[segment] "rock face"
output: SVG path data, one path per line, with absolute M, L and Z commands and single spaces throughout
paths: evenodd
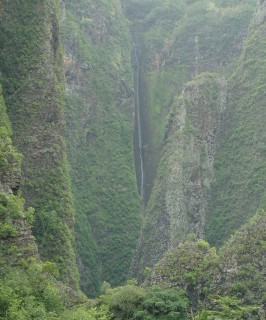
M 142 131 L 144 167 L 145 175 L 145 193 L 149 199 L 157 172 L 163 140 L 166 120 L 170 108 L 176 95 L 180 95 L 186 83 L 192 80 L 195 75 L 204 72 L 231 72 L 241 52 L 243 44 L 251 18 L 256 6 L 255 1 L 245 1 L 233 0 L 229 2 L 200 0 L 190 1 L 183 0 L 175 1 L 124 0 L 125 11 L 130 23 L 132 35 L 138 52 L 140 67 L 140 102 L 143 127 Z
M 73 206 L 67 167 L 65 149 L 62 132 L 64 124 L 63 113 L 64 94 L 62 49 L 59 37 L 59 21 L 60 10 L 58 1 L 43 1 L 23 1 L 17 2 L 1 1 L 0 69 L 2 73 L 4 95 L 14 135 L 14 144 L 23 155 L 24 159 L 22 169 L 21 190 L 29 205 L 36 209 L 36 217 L 33 230 L 36 237 L 42 259 L 57 263 L 63 281 L 77 288 L 78 278 L 73 247 Z
M 211 193 L 206 217 L 205 234 L 210 243 L 218 245 L 224 242 L 234 230 L 238 229 L 259 208 L 265 208 L 266 200 L 266 173 L 265 150 L 266 132 L 264 123 L 266 118 L 265 97 L 265 71 L 266 67 L 265 58 L 266 43 L 265 39 L 266 25 L 265 21 L 258 25 L 252 21 L 249 34 L 246 39 L 241 57 L 233 74 L 228 83 L 228 100 L 223 132 L 220 145 L 216 153 L 214 165 L 214 180 L 211 189 Z
M 19 189 L 21 174 L 21 162 L 22 158 L 12 144 L 11 135 L 11 126 L 7 115 L 1 86 L 0 87 L 0 112 L 1 116 L 0 125 L 0 264 L 1 272 L 7 271 L 13 266 L 31 259 L 38 259 L 38 253 L 35 241 L 31 231 L 31 225 L 30 220 L 32 217 L 32 209 L 24 210 L 24 200 L 15 195 Z
M 11 126 L 9 119 L 6 112 L 6 108 L 1 85 L 0 86 L 0 114 L 1 118 L 0 123 L 0 169 L 0 191 L 8 194 L 16 193 L 19 188 L 21 175 L 21 163 L 22 157 L 13 146 L 11 138 L 12 133 Z
M 217 305 L 215 302 L 215 296 L 219 296 L 223 297 L 230 296 L 237 296 L 244 306 L 255 306 L 252 319 L 265 319 L 266 312 L 265 299 L 264 295 L 266 288 L 265 269 L 266 271 L 266 250 L 265 246 L 266 240 L 266 235 L 265 231 L 266 223 L 266 214 L 264 210 L 261 210 L 231 238 L 222 249 L 219 254 L 219 259 L 218 268 L 213 274 L 211 283 L 209 287 L 209 296 L 214 299 L 209 299 L 209 304 L 214 310 Z
M 251 18 L 251 25 L 240 56 L 230 77 L 226 82 L 222 76 L 201 74 L 188 84 L 178 101 L 174 103 L 169 114 L 163 142 L 163 148 L 156 181 L 147 207 L 145 220 L 138 248 L 132 264 L 132 274 L 142 276 L 146 266 L 151 267 L 157 262 L 164 253 L 178 244 L 189 233 L 193 232 L 198 237 L 206 237 L 211 244 L 221 245 L 259 208 L 265 207 L 265 143 L 266 135 L 264 120 L 266 116 L 264 86 L 265 37 L 265 21 L 261 20 L 259 24 Z M 264 2 L 260 2 L 257 14 L 263 14 Z M 200 40 L 196 37 L 198 45 Z
M 187 85 L 179 100 L 174 103 L 170 112 L 164 140 L 164 145 L 156 183 L 147 208 L 146 218 L 137 252 L 134 258 L 132 270 L 133 274 L 140 274 L 146 266 L 152 266 L 168 250 L 176 246 L 188 233 L 195 233 L 198 237 L 202 237 L 208 200 L 210 192 L 210 186 L 213 176 L 213 163 L 218 141 L 223 115 L 225 109 L 227 85 L 225 79 L 207 74 L 203 74 Z
M 89 1 L 81 2 L 69 0 L 65 2 L 65 8 L 66 16 L 62 23 L 62 33 L 65 55 L 66 97 L 66 132 L 67 148 L 70 164 L 75 206 L 77 212 L 76 221 L 76 234 L 77 260 L 81 276 L 81 287 L 90 296 L 96 295 L 99 291 L 100 285 L 104 280 L 116 285 L 126 280 L 129 266 L 132 258 L 132 253 L 136 245 L 140 228 L 140 203 L 138 194 L 134 164 L 133 144 L 134 118 L 134 101 L 133 78 L 130 55 L 131 47 L 128 30 L 119 1 Z
M 1 193 L 0 196 L 0 210 L 1 214 L 0 227 L 0 264 L 1 272 L 7 271 L 11 268 L 27 262 L 35 261 L 39 261 L 39 256 L 37 246 L 31 230 L 31 223 L 33 211 L 32 209 L 25 210 L 24 205 L 24 200 L 13 195 L 5 195 Z

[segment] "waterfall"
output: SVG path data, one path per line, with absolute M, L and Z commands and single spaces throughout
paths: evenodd
M 136 119 L 136 127 L 137 133 L 136 131 L 137 141 L 137 154 L 139 165 L 139 169 L 140 173 L 138 178 L 139 188 L 139 193 L 142 199 L 142 203 L 144 206 L 144 198 L 145 194 L 144 185 L 144 160 L 143 149 L 142 128 L 141 115 L 140 94 L 140 66 L 139 62 L 138 55 L 135 43 L 133 41 L 133 66 L 135 70 L 135 97 Z

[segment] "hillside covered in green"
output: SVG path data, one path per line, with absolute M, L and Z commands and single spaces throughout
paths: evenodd
M 231 37 L 229 29 L 224 36 L 219 35 L 221 28 L 211 34 L 217 43 L 213 46 L 219 49 L 227 62 L 222 68 L 213 68 L 213 64 L 207 64 L 208 68 L 204 68 L 203 54 L 205 46 L 201 45 L 200 39 L 208 38 L 207 44 L 210 46 L 206 53 L 211 54 L 212 41 L 206 32 L 196 40 L 196 49 L 199 54 L 194 61 L 197 65 L 196 74 L 191 82 L 186 83 L 181 94 L 176 90 L 170 110 L 167 115 L 157 175 L 147 207 L 140 240 L 131 268 L 132 275 L 142 278 L 146 266 L 153 267 L 166 251 L 172 249 L 190 233 L 195 233 L 198 238 L 205 238 L 213 245 L 221 245 L 251 216 L 260 208 L 265 208 L 265 155 L 263 151 L 265 146 L 265 106 L 263 62 L 264 62 L 265 40 L 263 35 L 265 31 L 265 10 L 263 2 L 253 12 L 251 2 L 236 2 L 230 5 L 217 1 L 212 6 L 194 1 L 186 7 L 188 11 L 200 7 L 207 17 L 216 16 L 210 23 L 230 19 L 234 26 Z M 244 37 L 233 38 L 240 29 Z M 248 22 L 243 18 L 249 11 L 250 15 Z M 200 34 L 200 26 L 193 34 Z M 152 8 L 151 2 L 144 8 Z M 162 91 L 156 88 L 157 96 Z M 213 61 L 210 55 L 206 61 Z M 167 69 L 166 64 L 159 68 Z M 186 33 L 188 42 L 190 35 Z M 149 69 L 145 73 L 154 72 Z M 186 22 L 190 27 L 189 18 Z M 142 19 L 140 13 L 137 19 Z M 173 77 L 166 77 L 172 81 Z M 192 47 L 188 52 L 193 52 Z M 212 30 L 216 30 L 214 24 Z
M 202 72 L 218 72 L 224 75 L 230 74 L 241 52 L 243 44 L 252 15 L 256 7 L 256 1 L 246 0 L 238 0 L 226 1 L 222 0 L 208 1 L 202 0 L 188 1 L 184 0 L 178 1 L 171 0 L 167 1 L 153 0 L 123 0 L 125 13 L 129 20 L 132 37 L 136 45 L 141 65 L 141 90 L 140 95 L 144 125 L 143 131 L 144 149 L 144 160 L 147 198 L 150 195 L 158 166 L 167 116 L 175 97 L 181 94 L 187 81 L 192 80 L 194 76 Z
M 67 149 L 70 165 L 70 169 L 76 213 L 76 223 L 75 230 L 78 267 L 80 271 L 82 288 L 87 294 L 98 293 L 102 281 L 107 281 L 116 286 L 126 280 L 133 252 L 136 246 L 141 225 L 140 208 L 140 200 L 138 195 L 134 163 L 133 145 L 134 113 L 133 75 L 130 57 L 131 46 L 128 29 L 119 1 L 70 1 L 66 2 L 66 15 L 62 25 L 62 35 L 65 51 L 66 91 L 65 108 Z
M 265 87 L 266 79 L 264 70 L 266 66 L 265 56 L 266 44 L 264 35 L 266 28 L 264 21 L 260 21 L 259 10 L 250 27 L 249 34 L 245 42 L 244 48 L 235 70 L 228 83 L 228 92 L 226 113 L 224 119 L 224 126 L 220 143 L 214 163 L 214 178 L 206 221 L 205 232 L 208 240 L 213 244 L 220 244 L 236 229 L 240 227 L 247 218 L 258 208 L 265 208 L 266 204 L 266 153 L 266 138 L 265 121 L 266 117 L 265 98 Z
M 266 111 L 266 1 L 238 0 L 22 0 L 0 0 L 0 320 L 264 320 L 266 316 L 266 131 L 265 127 Z
M 26 200 L 26 204 L 35 208 L 35 218 L 33 230 L 39 249 L 40 256 L 44 260 L 50 260 L 56 263 L 60 271 L 60 279 L 77 289 L 79 282 L 73 246 L 73 226 L 74 212 L 63 135 L 64 122 L 63 118 L 64 84 L 62 47 L 59 35 L 59 21 L 61 13 L 58 1 L 50 1 L 1 1 L 0 50 L 0 68 L 2 75 L 3 90 L 8 113 L 12 124 L 14 144 L 23 156 L 22 172 L 20 188 Z

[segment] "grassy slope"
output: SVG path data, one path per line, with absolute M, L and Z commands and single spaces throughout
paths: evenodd
M 85 1 L 87 2 L 69 1 L 66 6 L 66 18 L 63 32 L 66 60 L 70 61 L 66 66 L 67 87 L 66 104 L 66 118 L 67 122 L 66 137 L 68 144 L 68 151 L 71 167 L 71 173 L 75 204 L 77 212 L 76 231 L 78 262 L 82 277 L 82 289 L 91 296 L 96 294 L 102 281 L 107 281 L 114 285 L 121 283 L 126 279 L 129 266 L 132 256 L 132 252 L 136 245 L 140 227 L 140 212 L 134 166 L 133 145 L 134 103 L 133 99 L 132 76 L 130 61 L 130 40 L 119 1 Z
M 58 26 L 59 7 L 57 1 L 2 1 L 1 6 L 0 55 L 0 68 L 2 72 L 4 93 L 8 110 L 14 133 L 14 143 L 24 157 L 21 189 L 27 201 L 27 205 L 35 206 L 36 212 L 36 217 L 34 225 L 34 231 L 43 260 L 51 260 L 57 263 L 62 280 L 72 286 L 77 288 L 78 278 L 73 247 L 73 237 L 72 233 L 73 221 L 73 209 L 62 130 L 63 126 L 63 78 L 62 49 L 59 41 Z
M 243 224 L 252 213 L 259 207 L 265 207 L 266 203 L 266 163 L 265 159 L 266 153 L 265 143 L 266 139 L 265 121 L 266 117 L 265 98 L 265 72 L 266 68 L 265 57 L 266 42 L 265 37 L 266 24 L 264 23 L 259 26 L 252 25 L 242 54 L 235 71 L 232 76 L 229 84 L 228 111 L 227 117 L 224 121 L 225 131 L 221 142 L 221 146 L 216 155 L 215 168 L 215 175 L 206 223 L 206 235 L 208 240 L 213 244 L 220 244 L 236 229 Z

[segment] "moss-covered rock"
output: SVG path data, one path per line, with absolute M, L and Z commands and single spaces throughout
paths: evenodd
M 266 249 L 265 245 L 266 239 L 265 229 L 266 215 L 264 210 L 260 210 L 253 218 L 231 237 L 229 241 L 219 250 L 217 255 L 215 248 L 210 248 L 209 244 L 203 240 L 194 241 L 188 240 L 182 243 L 176 248 L 166 253 L 162 260 L 156 265 L 152 274 L 147 284 L 158 284 L 168 288 L 185 289 L 194 313 L 199 313 L 197 319 L 264 319 L 266 310 L 265 305 L 265 293 L 266 283 L 265 278 L 266 262 L 265 258 L 266 254 Z
M 193 81 L 188 83 L 181 97 L 175 101 L 170 112 L 164 139 L 164 146 L 154 188 L 146 211 L 146 215 L 141 238 L 132 266 L 133 275 L 142 274 L 146 266 L 152 267 L 166 251 L 174 247 L 191 232 L 202 238 L 208 199 L 210 192 L 210 185 L 213 175 L 213 163 L 219 136 L 226 98 L 226 81 L 221 77 L 209 74 L 202 74 Z
M 70 164 L 75 206 L 77 211 L 76 226 L 77 260 L 81 275 L 82 288 L 87 294 L 92 295 L 98 294 L 101 282 L 107 281 L 114 285 L 121 283 L 127 278 L 128 269 L 132 258 L 132 253 L 136 245 L 140 228 L 140 200 L 138 195 L 134 165 L 133 144 L 134 116 L 134 96 L 130 55 L 131 47 L 128 29 L 122 11 L 120 1 L 72 1 L 66 1 L 65 18 L 62 25 L 62 34 L 65 52 L 66 88 L 66 130 L 67 148 Z
M 233 68 L 241 51 L 253 11 L 256 7 L 256 1 L 250 0 L 242 1 L 238 0 L 226 1 L 216 0 L 212 1 L 202 0 L 189 1 L 185 0 L 180 1 L 170 0 L 166 1 L 154 0 L 124 0 L 125 12 L 130 22 L 132 37 L 138 51 L 140 66 L 140 97 L 143 127 L 142 137 L 145 174 L 145 187 L 146 197 L 149 198 L 156 177 L 157 167 L 160 161 L 160 154 L 163 143 L 164 130 L 167 116 L 175 96 L 181 94 L 185 84 L 197 74 L 204 72 L 221 72 L 222 76 L 227 75 Z
M 4 95 L 14 134 L 14 144 L 24 157 L 22 170 L 21 189 L 28 204 L 36 208 L 36 217 L 34 225 L 34 231 L 39 247 L 41 257 L 45 260 L 51 260 L 57 263 L 62 280 L 77 288 L 78 278 L 73 247 L 73 208 L 64 143 L 62 136 L 62 131 L 64 123 L 63 114 L 64 93 L 62 47 L 59 38 L 59 0 L 33 1 L 2 1 L 0 13 L 1 17 L 0 34 L 0 68 L 2 76 Z
M 265 208 L 266 202 L 266 164 L 265 157 L 266 153 L 265 142 L 266 138 L 265 121 L 266 115 L 265 100 L 265 73 L 266 67 L 265 56 L 266 42 L 265 38 L 266 24 L 264 20 L 259 24 L 252 21 L 249 34 L 245 42 L 244 49 L 236 68 L 228 84 L 228 95 L 226 116 L 224 120 L 220 146 L 217 150 L 214 165 L 214 178 L 206 219 L 205 231 L 208 241 L 213 244 L 221 244 L 253 214 L 259 208 Z
M 32 208 L 24 209 L 25 200 L 18 193 L 20 185 L 21 171 L 21 164 L 22 156 L 12 144 L 12 134 L 11 125 L 6 110 L 4 99 L 2 93 L 2 88 L 0 85 L 0 272 L 2 276 L 13 267 L 27 262 L 33 259 L 38 259 L 37 247 L 31 231 L 34 210 Z
M 169 251 L 155 267 L 149 283 L 162 285 L 163 287 L 170 288 L 174 288 L 185 291 L 192 307 L 194 311 L 203 303 L 206 298 L 206 290 L 210 277 L 217 262 L 218 257 L 217 257 L 215 248 L 211 248 L 207 242 L 203 240 L 187 240 L 182 243 L 176 248 Z
M 209 288 L 208 299 L 210 310 L 219 310 L 222 301 L 228 297 L 232 299 L 236 299 L 239 307 L 249 307 L 249 310 L 243 310 L 247 314 L 240 319 L 245 319 L 250 316 L 254 319 L 263 319 L 266 314 L 266 296 L 265 298 L 266 286 L 265 274 L 266 266 L 266 236 L 265 232 L 266 222 L 266 214 L 264 210 L 260 210 L 249 222 L 238 231 L 234 235 L 222 248 L 219 253 L 219 262 L 217 272 L 213 274 L 212 282 Z

